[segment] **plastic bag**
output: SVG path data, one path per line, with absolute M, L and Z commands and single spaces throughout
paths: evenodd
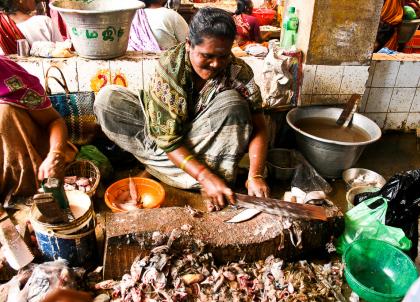
M 78 289 L 80 283 L 85 272 L 84 268 L 69 268 L 66 261 L 62 259 L 54 261 L 46 262 L 38 265 L 34 265 L 29 278 L 23 282 L 21 280 L 17 280 L 20 286 L 25 285 L 22 289 L 14 287 L 15 289 L 12 293 L 10 290 L 6 302 L 41 302 L 50 291 L 60 288 Z
M 110 162 L 106 156 L 94 146 L 92 145 L 85 145 L 80 148 L 80 152 L 77 154 L 76 159 L 79 160 L 83 160 L 83 159 L 92 161 L 99 169 L 101 174 L 102 179 L 108 179 L 113 173 L 113 168 Z
M 299 163 L 296 168 L 296 170 L 291 183 L 291 187 L 296 187 L 303 191 L 307 193 L 314 191 L 322 191 L 326 193 L 331 193 L 332 189 L 328 182 L 320 175 L 317 172 L 312 166 L 304 157 L 300 152 L 294 151 L 293 154 L 295 158 Z
M 418 228 L 418 219 L 420 212 L 420 169 L 418 169 L 396 174 L 377 192 L 361 195 L 363 196 L 358 196 L 358 202 L 377 196 L 383 197 L 389 200 L 385 220 L 385 224 L 391 226 L 401 228 L 409 239 L 413 242 L 413 248 L 410 252 L 410 256 L 417 257 Z
M 389 200 L 388 209 L 386 216 L 386 224 L 396 226 L 406 223 L 408 220 L 412 221 L 416 221 L 420 213 L 419 203 L 420 205 L 420 169 L 395 174 L 378 192 L 372 193 L 359 198 L 359 202 L 375 196 L 381 196 Z
M 284 52 L 274 44 L 272 46 L 264 60 L 263 65 L 261 87 L 261 92 L 264 102 L 263 107 L 270 109 L 287 109 L 295 106 L 299 103 L 301 86 L 302 84 L 302 52 Z
M 343 253 L 349 244 L 358 239 L 375 239 L 385 241 L 402 250 L 409 250 L 411 247 L 411 241 L 405 235 L 403 229 L 385 225 L 385 217 L 388 206 L 387 199 L 379 196 L 367 200 L 354 207 L 345 214 L 345 229 L 342 235 L 338 238 L 336 247 L 338 253 Z

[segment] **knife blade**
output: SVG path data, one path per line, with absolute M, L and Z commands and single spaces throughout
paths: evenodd
M 227 223 L 240 223 L 251 219 L 263 211 L 257 209 L 247 208 L 246 208 L 245 210 L 241 211 L 241 212 L 230 219 L 225 221 Z
M 13 269 L 18 270 L 29 264 L 34 258 L 32 253 L 26 244 L 17 230 L 15 226 L 10 219 L 6 212 L 0 209 L 0 242 L 2 246 L 3 252 L 6 259 L 9 264 Z
M 264 198 L 235 193 L 236 205 L 241 206 L 247 208 L 251 208 L 260 210 L 266 213 L 275 215 L 286 216 L 297 218 L 302 218 L 319 220 L 326 221 L 327 219 L 327 215 L 324 207 L 305 204 L 301 204 L 289 202 L 271 198 Z

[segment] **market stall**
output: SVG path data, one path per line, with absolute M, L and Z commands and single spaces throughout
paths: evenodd
M 0 236 L 4 257 L 0 275 L 5 282 L 0 288 L 0 301 L 42 301 L 50 295 L 74 295 L 82 301 L 117 301 L 186 301 L 322 300 L 346 301 L 352 290 L 365 300 L 389 296 L 401 300 L 418 275 L 413 260 L 417 255 L 417 227 L 420 175 L 413 145 L 404 145 L 390 151 L 385 160 L 381 151 L 381 126 L 375 123 L 375 111 L 383 104 L 371 102 L 383 85 L 391 98 L 390 90 L 409 89 L 412 96 L 409 110 L 417 110 L 416 92 L 418 72 L 411 73 L 399 55 L 389 55 L 398 60 L 398 67 L 383 78 L 384 55 L 376 55 L 366 103 L 360 105 L 369 73 L 366 66 L 331 66 L 326 63 L 339 59 L 331 55 L 325 63 L 304 64 L 308 54 L 296 48 L 298 26 L 302 10 L 289 9 L 284 33 L 279 28 L 279 14 L 270 3 L 261 3 L 243 13 L 259 21 L 259 31 L 265 40 L 284 38 L 270 43 L 237 43 L 238 47 L 232 49 L 236 25 L 229 14 L 217 12 L 225 19 L 227 40 L 218 35 L 196 36 L 194 43 L 181 43 L 165 52 L 160 39 L 149 39 L 154 48 L 127 51 L 127 47 L 146 46 L 131 36 L 131 19 L 141 23 L 144 17 L 138 1 L 124 1 L 125 6 L 110 0 L 57 1 L 50 5 L 64 16 L 77 55 L 66 45 L 56 44 L 47 49 L 35 44 L 27 57 L 24 43 L 19 43 L 18 54 L 0 58 L 8 73 L 3 72 L 0 90 L 2 137 L 7 169 L 15 169 L 0 186 L 0 193 L 11 192 L 22 183 L 11 177 L 20 173 L 18 162 L 34 158 L 32 171 L 42 170 L 42 192 L 37 192 L 39 176 L 34 171 L 31 194 L 17 198 L 9 193 L 2 203 L 11 219 L 3 212 Z M 214 12 L 203 7 L 217 7 L 232 13 L 237 10 L 236 2 L 182 3 L 177 13 L 157 3 L 146 3 L 147 14 L 163 14 L 188 21 L 197 7 L 206 12 L 208 21 Z M 332 98 L 341 100 L 346 106 L 313 106 L 324 92 Z M 135 26 L 136 37 L 153 36 L 153 27 Z M 395 154 L 404 154 L 411 152 L 406 165 L 393 166 Z M 396 93 L 385 108 L 397 109 L 401 100 Z M 333 35 L 341 43 L 347 43 L 347 35 Z M 368 278 L 367 267 L 377 273 L 378 278 Z M 36 110 L 49 110 L 50 118 L 46 119 Z M 51 129 L 50 141 L 42 129 Z M 317 52 L 308 59 L 316 60 Z M 404 280 L 393 278 L 403 274 Z

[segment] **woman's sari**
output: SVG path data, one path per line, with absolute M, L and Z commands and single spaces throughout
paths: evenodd
M 47 96 L 37 77 L 30 74 L 18 64 L 3 56 L 0 56 L 0 203 L 8 202 L 16 196 L 30 196 L 36 192 L 38 185 L 37 173 L 39 167 L 49 150 L 49 131 L 37 124 L 28 112 L 30 110 L 43 110 L 51 107 L 51 101 Z M 70 161 L 74 156 L 74 150 L 72 150 L 72 154 L 68 153 Z
M 6 14 L 0 12 L 0 47 L 3 51 L 5 55 L 13 54 L 17 54 L 17 45 L 16 41 L 19 39 L 26 39 L 22 33 L 16 25 L 14 21 Z
M 51 103 L 49 99 L 46 95 L 44 89 L 41 85 L 38 78 L 30 74 L 23 68 L 19 65 L 11 60 L 3 56 L 0 56 L 0 104 L 8 104 L 25 109 L 39 110 L 47 108 L 51 106 Z
M 158 43 L 152 32 L 145 13 L 143 9 L 138 9 L 135 15 L 131 26 L 128 46 L 128 50 L 157 52 L 161 51 Z
M 398 27 L 401 23 L 403 19 L 403 13 L 404 0 L 385 0 L 381 13 L 379 30 L 378 31 L 377 41 L 381 44 L 385 44 L 381 47 L 386 47 L 392 50 L 397 50 L 398 46 Z
M 237 31 L 237 35 L 236 39 L 239 46 L 243 47 L 250 43 L 259 42 L 260 34 L 259 24 L 257 19 L 254 16 L 243 14 L 233 16 L 236 26 Z
M 230 183 L 235 179 L 238 163 L 247 149 L 252 130 L 251 114 L 262 112 L 262 100 L 259 88 L 255 83 L 251 68 L 243 61 L 232 56 L 225 69 L 214 78 L 209 79 L 197 96 L 194 92 L 193 80 L 194 75 L 185 42 L 162 54 L 144 97 L 141 103 L 136 94 L 120 86 L 106 86 L 97 95 L 94 107 L 98 121 L 106 135 L 123 149 L 131 153 L 146 166 L 147 171 L 162 181 L 169 185 L 185 189 L 198 188 L 199 184 L 195 179 L 173 164 L 166 153 L 182 146 L 187 147 L 197 159 L 206 164 L 210 169 Z

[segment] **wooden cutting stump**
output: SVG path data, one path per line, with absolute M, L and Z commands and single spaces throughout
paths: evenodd
M 172 251 L 181 252 L 186 249 L 197 248 L 197 241 L 203 242 L 206 251 L 213 253 L 215 261 L 220 262 L 237 261 L 241 259 L 252 261 L 263 259 L 271 255 L 287 260 L 294 260 L 311 257 L 325 251 L 326 245 L 332 238 L 341 234 L 344 227 L 343 213 L 336 206 L 327 208 L 328 221 L 295 219 L 262 213 L 248 221 L 236 224 L 224 222 L 242 211 L 230 209 L 219 212 L 203 213 L 201 217 L 193 217 L 186 208 L 172 207 L 140 210 L 128 213 L 106 214 L 106 235 L 104 265 L 104 279 L 121 278 L 124 273 L 128 272 L 133 261 L 137 255 L 145 256 L 152 248 L 166 243 L 172 231 L 176 229 L 182 236 L 172 244 Z

